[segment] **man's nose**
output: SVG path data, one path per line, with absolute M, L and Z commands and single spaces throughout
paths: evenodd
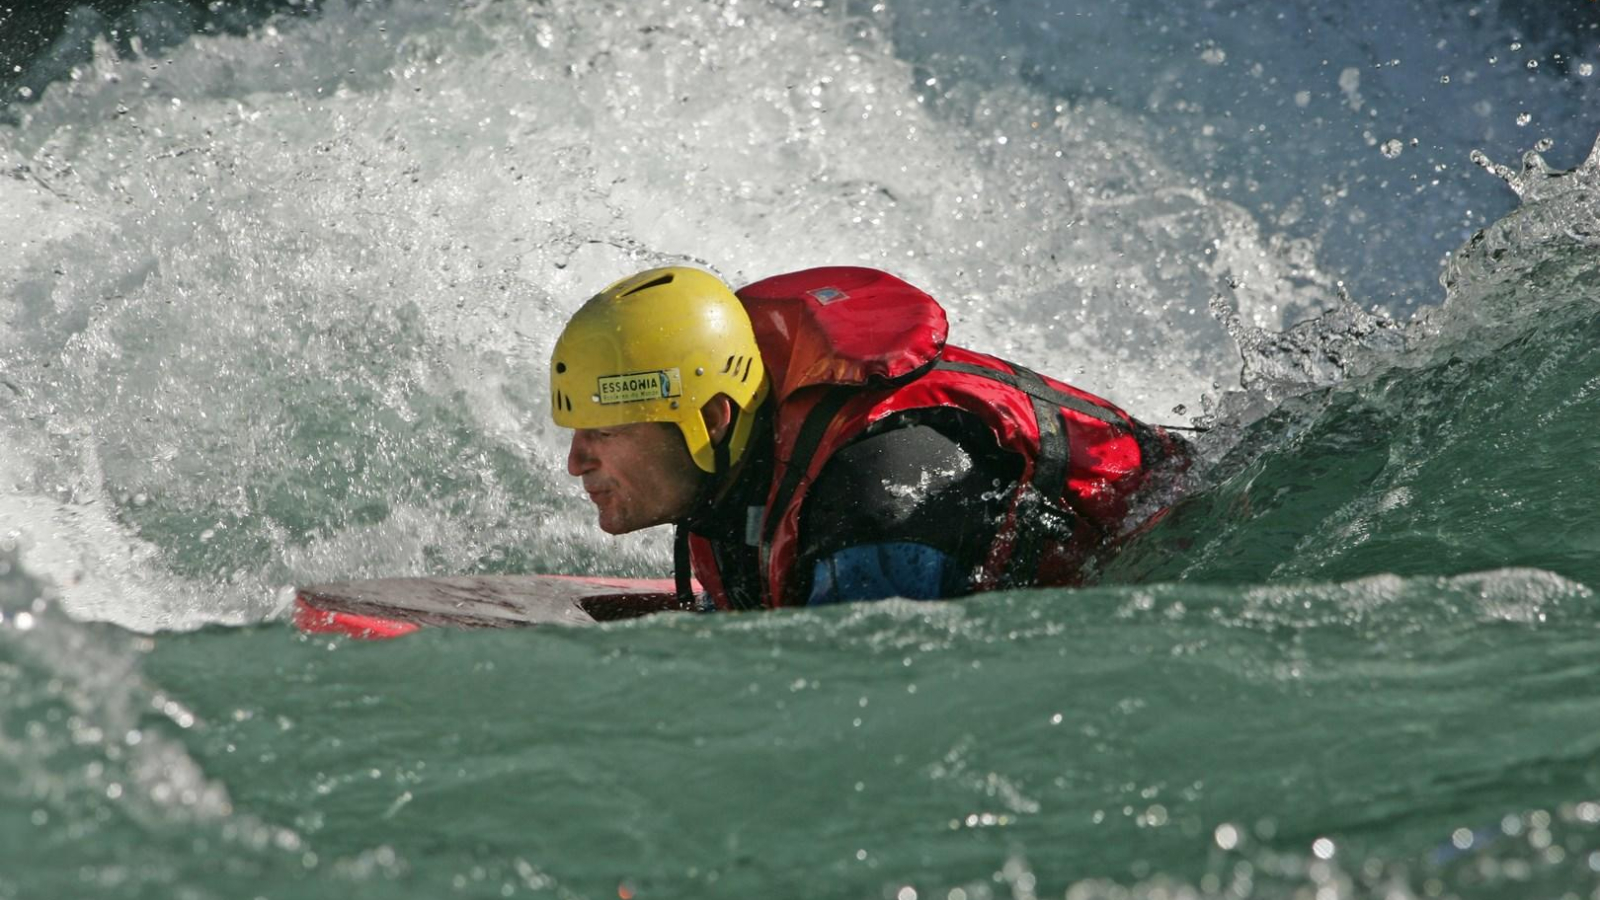
M 573 432 L 569 447 L 569 451 L 567 459 L 567 470 L 570 476 L 580 477 L 594 467 L 594 460 L 589 451 L 587 439 L 581 430 Z

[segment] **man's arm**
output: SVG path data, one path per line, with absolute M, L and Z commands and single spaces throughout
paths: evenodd
M 807 496 L 801 515 L 799 566 L 812 577 L 808 601 L 811 605 L 892 597 L 934 599 L 970 593 L 970 574 L 990 545 L 1021 465 L 993 447 L 987 433 L 972 433 L 951 413 L 933 424 L 926 414 L 911 414 L 844 447 L 832 457 Z

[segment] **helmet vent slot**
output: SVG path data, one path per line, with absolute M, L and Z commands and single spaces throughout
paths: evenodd
M 638 286 L 621 295 L 623 297 L 627 297 L 652 288 L 668 285 L 672 283 L 674 279 L 674 275 L 668 274 Z
M 554 396 L 555 404 L 557 408 L 562 408 L 570 412 L 572 409 L 572 404 L 569 397 L 563 392 L 557 390 Z
M 730 355 L 725 363 L 724 367 L 720 374 L 728 374 L 733 368 L 736 361 L 736 356 Z
M 749 357 L 744 360 L 743 372 L 741 376 L 741 382 L 747 381 L 750 373 L 751 366 L 753 362 L 753 357 Z

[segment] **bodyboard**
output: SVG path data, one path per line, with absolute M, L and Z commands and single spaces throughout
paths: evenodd
M 585 625 L 672 610 L 684 610 L 671 579 L 638 579 L 591 576 L 523 575 L 388 578 L 320 583 L 296 589 L 294 623 L 302 631 L 374 639 L 397 637 L 427 626 L 467 628 L 499 628 L 544 625 Z

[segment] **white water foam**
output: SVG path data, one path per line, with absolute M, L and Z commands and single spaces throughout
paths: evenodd
M 956 340 L 1067 378 L 1160 422 L 1238 377 L 1233 345 L 1206 302 L 1226 292 L 1243 320 L 1269 330 L 1333 303 L 1335 281 L 1318 267 L 1318 247 L 1207 193 L 1179 162 L 1162 158 L 1152 123 L 1105 101 L 1052 99 L 1018 83 L 970 84 L 935 93 L 870 20 L 758 5 L 679 1 L 642 11 L 619 4 L 330 5 L 319 18 L 271 24 L 246 37 L 198 36 L 155 57 L 118 60 L 109 46 L 0 133 L 0 278 L 7 315 L 0 329 L 6 524 L 28 544 L 30 564 L 62 581 L 68 609 L 145 628 L 255 616 L 281 604 L 282 585 L 336 574 L 421 572 L 472 567 L 507 546 L 538 545 L 540 559 L 590 566 L 614 553 L 563 470 L 564 436 L 545 415 L 545 354 L 564 317 L 595 288 L 646 265 L 685 259 L 737 282 L 815 264 L 866 264 L 890 269 L 946 300 Z M 625 544 L 624 568 L 666 568 L 665 542 L 653 535 Z

